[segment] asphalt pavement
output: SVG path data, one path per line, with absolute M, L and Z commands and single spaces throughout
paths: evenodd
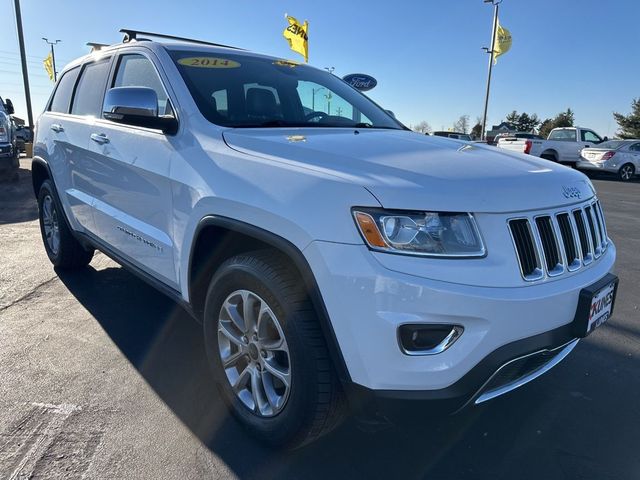
M 35 200 L 30 185 L 29 159 L 22 159 L 19 183 L 0 183 L 0 478 L 177 479 L 221 478 L 260 479 L 368 478 L 419 479 L 640 479 L 640 309 L 640 181 L 624 184 L 604 176 L 593 180 L 604 208 L 610 235 L 618 247 L 617 275 L 621 278 L 614 318 L 578 345 L 572 354 L 547 375 L 510 394 L 457 415 L 429 418 L 371 433 L 354 419 L 314 444 L 292 452 L 274 452 L 253 441 L 226 412 L 211 382 L 205 359 L 201 328 L 180 307 L 99 253 L 86 271 L 72 273 L 54 272 L 41 245 Z

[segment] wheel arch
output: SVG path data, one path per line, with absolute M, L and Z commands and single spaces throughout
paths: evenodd
M 549 155 L 554 157 L 556 162 L 559 161 L 559 157 L 558 152 L 554 149 L 546 149 L 540 153 L 540 157 L 543 158 L 543 155 Z
M 35 196 L 37 197 L 41 186 L 43 182 L 47 179 L 53 180 L 53 178 L 49 166 L 45 160 L 39 157 L 33 157 L 32 162 L 31 168 L 32 172 L 32 184 Z
M 202 318 L 207 286 L 214 272 L 223 261 L 232 256 L 244 252 L 264 248 L 274 249 L 287 257 L 300 276 L 317 313 L 322 331 L 338 376 L 344 384 L 351 381 L 345 361 L 343 357 L 322 296 L 314 275 L 302 251 L 295 245 L 286 239 L 276 234 L 242 221 L 221 216 L 210 215 L 201 219 L 196 228 L 190 250 L 187 280 L 188 300 L 197 318 Z

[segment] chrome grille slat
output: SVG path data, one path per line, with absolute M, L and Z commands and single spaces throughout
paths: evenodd
M 591 263 L 605 252 L 608 244 L 605 222 L 599 200 L 592 201 L 570 209 L 508 219 L 508 224 L 522 276 L 527 281 L 536 281 L 548 277 L 555 277 L 568 272 L 573 272 Z

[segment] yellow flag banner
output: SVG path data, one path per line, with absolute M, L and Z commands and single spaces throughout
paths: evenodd
M 498 20 L 495 35 L 494 58 L 494 66 L 497 62 L 497 58 L 510 50 L 512 44 L 512 40 L 511 33 L 506 28 L 502 27 Z
M 287 28 L 283 32 L 283 36 L 289 43 L 291 50 L 292 50 L 300 54 L 305 58 L 305 62 L 308 62 L 308 23 L 306 19 L 303 25 L 296 18 L 284 14 L 289 24 Z
M 51 81 L 54 81 L 54 71 L 52 54 L 50 52 L 49 54 L 43 61 L 44 67 Z

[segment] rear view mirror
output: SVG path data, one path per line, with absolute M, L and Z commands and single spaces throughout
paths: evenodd
M 10 115 L 14 114 L 15 110 L 13 104 L 11 100 L 7 98 L 4 102 L 5 104 L 5 108 L 7 113 Z
M 156 92 L 153 89 L 145 87 L 117 87 L 109 89 L 106 95 L 103 108 L 103 117 L 117 123 L 156 129 L 159 129 L 168 134 L 172 134 L 177 131 L 178 123 L 174 116 L 158 116 L 158 100 Z

